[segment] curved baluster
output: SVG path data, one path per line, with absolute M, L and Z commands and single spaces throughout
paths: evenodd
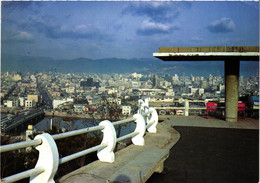
M 107 144 L 107 147 L 101 150 L 98 150 L 97 155 L 100 161 L 107 162 L 114 162 L 115 158 L 114 152 L 113 151 L 116 145 L 116 133 L 115 129 L 113 125 L 110 121 L 106 120 L 99 123 L 99 126 L 103 126 L 105 128 L 102 130 L 103 134 L 103 139 L 101 143 L 102 144 Z
M 39 152 L 39 156 L 38 161 L 35 167 L 35 168 L 39 167 L 43 167 L 45 171 L 43 173 L 36 175 L 30 177 L 30 183 L 40 183 L 38 182 L 47 183 L 55 183 L 53 179 L 58 168 L 59 162 L 59 156 L 57 147 L 55 142 L 53 138 L 50 134 L 46 133 L 40 135 L 38 135 L 33 139 L 40 139 L 42 140 L 42 144 L 37 146 L 36 148 Z

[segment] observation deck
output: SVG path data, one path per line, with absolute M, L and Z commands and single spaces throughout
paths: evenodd
M 159 53 L 153 53 L 153 56 L 160 59 L 164 61 L 225 61 L 225 102 L 226 100 L 225 107 L 225 117 L 226 121 L 231 122 L 237 122 L 238 102 L 239 77 L 240 61 L 259 61 L 259 47 L 255 46 L 251 47 L 237 46 L 226 46 L 222 47 L 159 47 Z
M 235 182 L 234 174 L 238 180 L 244 180 L 243 174 L 240 173 L 241 169 L 249 177 L 253 180 L 257 180 L 258 176 L 257 171 L 258 164 L 255 160 L 258 156 L 258 142 L 259 120 L 249 119 L 250 118 L 239 119 L 237 123 L 231 123 L 217 119 L 207 119 L 197 116 L 171 116 L 163 122 L 158 123 L 158 116 L 156 110 L 148 105 L 148 101 L 139 100 L 139 111 L 133 117 L 111 123 L 107 120 L 103 121 L 97 126 L 84 129 L 67 132 L 55 135 L 43 134 L 36 136 L 34 140 L 1 146 L 0 149 L 1 153 L 13 150 L 35 146 L 39 153 L 38 161 L 35 168 L 4 178 L 1 178 L 1 182 L 13 182 L 27 178 L 30 178 L 30 183 L 39 182 L 52 182 L 59 165 L 93 152 L 97 151 L 98 160 L 86 165 L 79 169 L 73 171 L 55 181 L 62 183 L 73 182 L 77 183 L 90 182 L 95 182 L 99 183 L 104 182 L 158 182 L 158 180 L 165 182 L 173 182 L 173 177 L 177 177 L 177 182 L 183 182 L 198 179 L 197 174 L 193 174 L 195 166 L 196 171 L 204 181 L 221 180 L 220 183 L 228 180 Z M 65 157 L 59 158 L 58 151 L 55 140 L 91 132 L 101 130 L 103 133 L 103 139 L 100 145 L 95 146 Z M 131 122 L 136 122 L 136 127 L 135 131 L 124 136 L 117 138 L 115 135 L 113 126 L 124 124 Z M 131 137 L 133 144 L 124 148 L 117 152 L 113 152 L 116 143 Z M 223 152 L 221 159 L 215 158 L 216 153 L 222 152 L 223 148 L 218 148 L 224 146 L 231 147 L 232 151 L 228 150 Z M 226 165 L 222 160 L 226 158 L 225 153 L 229 153 L 227 161 L 231 169 L 225 169 Z M 223 139 L 222 133 L 232 141 L 225 139 L 223 142 L 218 139 L 214 140 L 216 135 L 217 137 Z M 235 148 L 239 151 L 248 151 L 244 155 L 232 149 Z M 234 146 L 234 135 L 240 139 Z M 203 177 L 205 170 L 210 174 L 208 178 Z M 216 164 L 222 169 L 216 171 Z M 253 168 L 244 170 L 246 165 Z M 188 154 L 196 150 L 198 154 Z M 212 149 L 206 153 L 210 144 Z M 176 158 L 174 152 L 180 152 Z M 203 131 L 202 136 L 198 136 L 200 131 Z M 178 174 L 184 170 L 186 174 Z M 205 144 L 204 149 L 200 144 Z M 204 161 L 203 167 L 200 165 Z M 254 150 L 251 152 L 246 149 Z M 159 173 L 163 174 L 154 174 L 154 172 Z M 235 162 L 236 166 L 232 167 Z M 188 127 L 188 131 L 184 128 Z M 183 127 L 182 131 L 178 132 Z M 209 140 L 209 135 L 212 141 Z
M 23 148 L 29 148 L 34 147 L 40 152 L 36 166 L 32 169 L 9 176 L 1 179 L 1 182 L 13 182 L 27 178 L 30 178 L 30 183 L 47 183 L 54 182 L 54 177 L 58 169 L 59 165 L 83 156 L 97 151 L 97 156 L 99 160 L 87 165 L 80 169 L 70 173 L 59 180 L 59 182 L 106 182 L 145 182 L 155 172 L 163 172 L 164 162 L 168 157 L 170 150 L 180 137 L 179 133 L 166 124 L 158 124 L 158 115 L 156 109 L 148 106 L 148 100 L 139 100 L 138 102 L 139 108 L 137 114 L 133 115 L 133 117 L 118 121 L 112 122 L 105 120 L 100 122 L 98 126 L 52 135 L 45 133 L 38 135 L 32 140 L 0 146 L 0 152 L 2 153 Z M 58 148 L 55 140 L 88 133 L 90 132 L 99 131 L 100 129 L 103 134 L 102 136 L 103 140 L 100 144 L 73 154 L 60 158 Z M 125 124 L 126 123 L 135 122 L 136 126 L 135 131 L 120 137 L 116 136 L 115 126 Z M 117 143 L 130 137 L 133 144 L 115 153 L 114 150 Z

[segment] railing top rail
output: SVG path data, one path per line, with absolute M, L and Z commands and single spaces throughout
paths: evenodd
M 53 135 L 47 134 L 42 134 L 38 136 L 33 140 L 0 146 L 0 153 L 27 147 L 42 145 L 37 149 L 40 153 L 38 162 L 42 162 L 44 159 L 44 163 L 41 166 L 1 179 L 1 181 L 9 182 L 13 182 L 42 173 L 50 168 L 53 168 L 52 172 L 56 172 L 55 168 L 57 163 L 51 167 L 47 166 L 45 167 L 46 163 L 45 160 L 50 159 L 50 162 L 54 162 L 56 161 L 60 164 L 64 163 L 95 151 L 98 151 L 98 157 L 100 161 L 109 162 L 114 162 L 114 157 L 113 150 L 115 146 L 116 142 L 132 137 L 133 144 L 138 145 L 144 145 L 144 141 L 143 137 L 147 128 L 149 132 L 155 133 L 157 129 L 150 129 L 151 126 L 158 122 L 158 116 L 155 108 L 150 108 L 147 103 L 147 100 L 139 100 L 138 103 L 141 109 L 140 112 L 129 118 L 117 121 L 112 123 L 106 120 L 101 122 L 99 126 L 95 126 L 86 128 L 63 133 Z M 83 134 L 90 132 L 96 131 L 99 130 L 103 130 L 103 140 L 100 145 L 95 146 L 59 159 L 58 154 L 56 143 L 53 141 L 60 139 Z M 124 136 L 117 138 L 116 135 L 114 126 L 126 123 L 136 121 L 136 127 L 135 131 Z M 46 154 L 53 155 L 54 159 L 45 157 Z M 152 115 L 150 119 L 144 117 L 152 113 Z M 48 176 L 53 180 L 54 177 Z M 145 123 L 149 123 L 147 127 Z M 43 159 L 40 155 L 44 155 Z M 144 108 L 149 109 L 144 111 Z M 47 149 L 49 151 L 44 151 Z
M 95 127 L 83 128 L 85 129 L 76 130 L 68 132 L 58 134 L 52 135 L 53 139 L 55 140 L 64 138 L 78 135 L 83 134 L 89 132 L 100 130 L 102 130 L 105 128 L 102 126 L 93 126 Z
M 41 144 L 41 140 L 39 139 L 35 140 L 20 142 L 12 144 L 4 145 L 5 146 L 0 146 L 0 152 L 4 152 L 18 149 L 23 148 L 39 145 Z M 93 131 L 102 130 L 105 128 L 101 126 L 93 126 L 95 127 L 83 128 L 85 129 L 76 130 L 68 132 L 52 135 L 53 139 L 56 140 L 64 138 L 78 135 Z M 117 121 L 112 123 L 114 126 L 134 121 L 136 120 L 136 117 L 132 117 L 123 120 Z M 141 115 L 145 116 L 151 113 L 152 112 L 150 109 L 149 111 Z
M 142 116 L 146 116 L 152 113 L 154 111 L 150 109 L 148 111 L 142 114 Z
M 38 168 L 34 168 L 20 173 L 1 179 L 1 182 L 7 183 L 11 182 L 15 182 L 21 180 L 25 178 L 27 178 L 31 176 L 39 174 L 45 171 L 43 167 L 36 167 Z
M 134 132 L 130 133 L 121 137 L 117 138 L 117 142 L 119 142 L 128 138 L 135 136 L 139 134 L 139 132 Z
M 149 107 L 145 105 L 144 107 L 148 109 L 149 109 Z
M 26 141 L 11 144 L 7 144 L 7 145 L 0 146 L 0 151 L 1 153 L 4 152 L 15 150 L 28 147 L 40 145 L 43 142 L 39 139 L 34 140 Z M 102 130 L 105 128 L 101 126 L 95 126 L 93 127 L 87 128 L 64 133 L 53 135 L 52 136 L 54 140 L 60 139 L 64 138 L 78 135 L 83 134 L 89 132 L 100 130 Z
M 77 158 L 95 151 L 105 148 L 108 145 L 106 144 L 101 144 L 96 146 L 95 146 L 84 150 L 73 154 L 67 156 L 59 159 L 59 164 L 62 164 Z
M 168 101 L 150 101 L 150 103 L 164 103 L 162 102 L 166 103 L 179 102 L 181 101 L 179 100 L 170 100 Z M 205 103 L 208 101 L 202 100 L 187 100 L 190 102 L 200 102 Z M 185 102 L 185 99 L 183 99 L 183 102 Z
M 129 118 L 117 121 L 111 123 L 114 125 L 114 126 L 126 123 L 134 121 L 138 118 L 135 117 L 130 117 L 132 118 Z
M 17 149 L 29 147 L 39 145 L 42 143 L 41 139 L 37 139 L 35 140 L 25 141 L 11 144 L 0 146 L 0 151 L 1 153 L 14 150 L 18 150 Z

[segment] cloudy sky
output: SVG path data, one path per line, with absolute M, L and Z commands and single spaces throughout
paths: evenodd
M 2 31 L 1 40 L 2 54 L 9 54 L 39 56 L 45 56 L 59 59 L 63 58 L 70 59 L 81 57 L 91 58 L 95 59 L 112 57 L 125 58 L 152 58 L 152 52 L 158 52 L 158 47 L 209 46 L 259 46 L 259 2 L 223 2 L 2 2 L 2 23 L 1 27 Z

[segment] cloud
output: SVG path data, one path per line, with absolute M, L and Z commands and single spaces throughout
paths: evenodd
M 137 34 L 142 35 L 149 36 L 147 35 L 162 34 L 168 34 L 175 30 L 179 30 L 180 28 L 180 26 L 178 25 L 174 25 L 161 23 L 155 22 L 149 20 L 145 20 L 144 22 L 143 20 L 141 27 L 137 30 Z
M 169 6 L 173 4 L 172 3 L 166 2 L 132 2 L 134 3 L 130 3 L 128 7 L 125 8 L 122 12 L 122 14 L 130 14 L 136 16 L 146 16 L 150 18 L 151 20 L 159 22 L 168 22 L 173 20 L 173 19 L 178 17 L 180 12 L 179 11 L 177 7 L 173 8 L 172 6 Z
M 15 38 L 19 41 L 29 42 L 34 40 L 34 39 L 33 35 L 27 32 L 23 31 L 24 32 L 19 32 L 16 36 Z
M 95 37 L 97 34 L 91 26 L 83 25 L 69 26 L 65 25 L 47 26 L 45 25 L 44 29 L 42 31 L 46 36 L 55 39 L 63 38 L 82 39 L 87 39 L 91 37 Z M 39 28 L 42 26 L 40 25 L 38 28 Z M 41 31 L 40 29 L 39 31 Z
M 232 19 L 228 18 L 223 18 L 219 20 L 217 20 L 213 22 L 207 27 L 210 32 L 215 33 L 224 33 L 233 32 L 235 29 L 235 24 Z
M 2 34 L 2 40 L 5 41 L 16 41 L 21 42 L 30 43 L 34 42 L 35 38 L 34 37 L 31 33 L 24 31 L 8 30 L 10 31 L 3 31 Z
M 58 22 L 52 17 L 48 15 L 41 15 L 43 16 L 35 17 L 28 17 L 27 20 L 19 24 L 15 24 L 21 29 L 29 30 L 31 31 L 35 31 L 45 35 L 46 37 L 54 39 L 63 39 L 61 38 L 70 39 L 97 39 L 108 40 L 109 36 L 105 36 L 105 34 L 97 27 L 87 24 L 78 24 L 74 25 L 70 24 L 66 24 Z

